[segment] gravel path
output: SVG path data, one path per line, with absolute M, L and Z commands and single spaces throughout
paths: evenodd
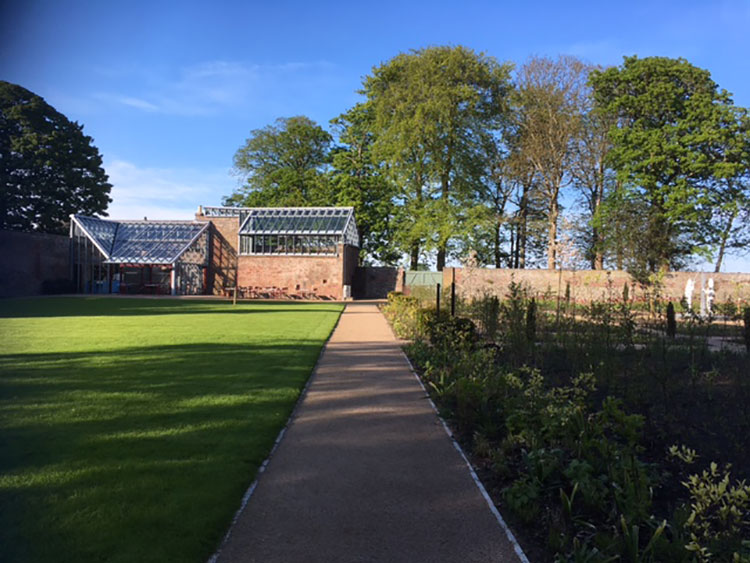
M 404 357 L 383 316 L 373 303 L 349 303 L 320 359 L 307 392 L 283 438 L 218 555 L 219 562 L 425 562 L 522 561 L 474 481 L 465 462 L 449 438 Z

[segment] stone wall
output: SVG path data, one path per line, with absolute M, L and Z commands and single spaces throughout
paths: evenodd
M 30 296 L 45 293 L 56 293 L 72 291 L 70 264 L 69 236 L 40 233 L 29 233 L 9 231 L 0 231 L 0 297 Z
M 457 295 L 467 298 L 479 296 L 487 293 L 504 296 L 511 281 L 523 284 L 534 295 L 538 297 L 548 295 L 554 298 L 559 294 L 563 296 L 566 290 L 566 285 L 570 284 L 571 299 L 580 302 L 596 300 L 611 294 L 615 297 L 620 297 L 623 292 L 623 286 L 628 283 L 630 297 L 636 300 L 645 299 L 645 291 L 625 271 L 593 271 L 589 270 L 571 271 L 529 270 L 466 268 L 446 268 L 443 273 L 443 287 L 449 287 L 455 273 Z M 733 273 L 666 272 L 662 280 L 662 296 L 667 299 L 678 301 L 683 297 L 688 279 L 693 279 L 695 283 L 693 303 L 700 303 L 701 275 L 707 282 L 711 277 L 714 281 L 715 302 L 720 303 L 731 301 L 740 304 L 750 304 L 750 274 Z
M 403 280 L 403 269 L 388 267 L 359 267 L 356 271 L 352 290 L 354 299 L 385 299 L 390 291 L 404 291 Z

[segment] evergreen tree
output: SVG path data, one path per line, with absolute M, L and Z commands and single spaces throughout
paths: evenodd
M 102 166 L 102 159 L 91 138 L 83 133 L 83 126 L 71 121 L 52 107 L 41 97 L 18 85 L 0 81 L 0 229 L 62 233 L 67 232 L 70 214 L 104 215 L 111 200 L 109 194 L 112 187 Z

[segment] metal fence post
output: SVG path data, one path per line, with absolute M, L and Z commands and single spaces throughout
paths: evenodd
M 439 282 L 436 286 L 436 316 L 439 317 L 440 315 L 440 305 L 441 289 L 441 285 Z
M 455 316 L 455 268 L 452 268 L 452 272 L 451 295 L 451 317 Z

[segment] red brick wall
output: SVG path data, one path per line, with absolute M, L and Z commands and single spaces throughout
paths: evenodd
M 228 240 L 224 238 L 220 232 L 213 225 L 210 229 L 209 264 L 206 294 L 222 295 L 227 289 L 236 287 L 237 267 L 237 254 L 235 250 Z
M 615 297 L 621 297 L 624 283 L 630 284 L 630 298 L 640 299 L 644 297 L 644 292 L 626 271 L 593 271 L 589 270 L 573 271 L 523 270 L 470 268 L 455 268 L 457 294 L 468 298 L 488 293 L 503 296 L 512 280 L 527 287 L 533 295 L 542 295 L 548 292 L 554 297 L 559 293 L 564 296 L 566 284 L 570 283 L 571 298 L 583 302 L 603 298 L 610 290 Z M 704 273 L 705 281 L 713 277 L 716 294 L 715 301 L 719 303 L 730 301 L 750 304 L 750 274 L 726 273 Z M 693 303 L 700 303 L 701 273 L 689 272 L 667 272 L 663 279 L 663 297 L 672 300 L 679 300 L 683 297 L 687 280 L 692 278 L 695 282 L 695 289 L 693 293 Z M 449 287 L 452 277 L 452 268 L 446 268 L 443 273 L 443 282 L 445 287 Z
M 239 225 L 239 217 L 207 217 L 201 214 L 196 214 L 195 219 L 198 221 L 207 221 L 211 222 L 216 230 L 234 250 L 237 253 L 237 246 L 239 242 L 238 237 Z
M 303 291 L 313 292 L 317 295 L 335 299 L 343 299 L 343 252 L 338 256 L 268 255 L 238 256 L 238 286 L 243 287 L 247 286 L 285 288 L 288 293 Z

